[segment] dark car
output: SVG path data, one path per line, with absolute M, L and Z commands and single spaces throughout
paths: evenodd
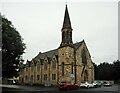
M 74 84 L 70 82 L 61 82 L 59 85 L 59 89 L 62 90 L 77 89 L 80 87 L 76 84 Z

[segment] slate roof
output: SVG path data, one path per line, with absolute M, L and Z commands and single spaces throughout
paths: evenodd
M 57 59 L 58 62 L 58 49 L 53 49 L 55 50 L 46 51 L 48 52 L 42 52 L 44 53 L 39 52 L 39 54 L 34 58 L 31 60 L 37 61 L 37 59 L 39 59 L 41 64 L 43 64 L 44 57 L 47 56 L 48 62 L 50 64 L 52 56 L 55 55 Z M 73 44 L 76 51 L 81 45 L 83 41 L 84 42 L 84 40 L 79 42 L 77 42 Z M 26 60 L 28 61 L 27 62 L 29 65 L 30 66 L 31 61 Z M 26 64 L 24 64 L 23 67 L 24 68 Z
M 55 54 L 56 55 L 58 55 L 58 49 L 55 49 L 53 50 L 41 53 L 40 51 L 39 55 L 40 59 L 44 59 L 45 55 L 46 56 L 50 58 L 53 58 L 51 57 Z
M 50 61 L 53 55 L 55 55 L 57 58 L 58 60 L 58 49 L 53 49 L 55 50 L 51 50 L 46 52 L 41 53 L 40 51 L 39 54 L 33 59 L 35 59 L 39 58 L 41 62 L 42 60 L 43 62 L 44 57 L 47 56 L 49 61 Z M 78 48 L 79 48 L 83 41 L 81 41 L 73 44 L 76 51 Z
M 83 41 L 84 43 L 84 40 L 79 42 L 74 43 L 74 47 L 76 51 L 81 45 Z

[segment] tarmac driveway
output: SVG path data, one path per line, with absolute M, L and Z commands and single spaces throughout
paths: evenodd
M 54 93 L 65 93 L 63 92 L 68 93 L 120 93 L 120 85 L 114 85 L 110 87 L 105 87 L 103 86 L 99 88 L 94 88 L 86 89 L 80 88 L 77 90 L 73 90 L 61 91 L 57 88 L 59 87 L 46 87 L 32 86 L 27 86 L 23 85 L 25 86 L 21 85 L 0 85 L 1 88 L 3 88 L 3 92 L 2 93 L 6 91 L 7 91 L 8 92 L 7 93 L 9 92 L 8 91 L 12 91 L 12 93 L 14 92 L 15 93 L 32 93 L 30 92 L 35 93 L 41 93 L 39 92 L 44 93 L 42 92 L 47 93 L 51 93 L 49 92 Z

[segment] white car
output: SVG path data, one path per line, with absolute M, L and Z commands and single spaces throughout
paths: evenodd
M 80 86 L 82 88 L 93 88 L 94 86 L 94 84 L 86 82 L 85 83 L 81 83 Z
M 112 86 L 112 83 L 108 81 L 106 81 L 105 83 L 104 81 L 104 86 L 108 87 L 106 86 Z
M 102 83 L 99 81 L 95 81 L 92 83 L 94 86 L 95 87 L 101 87 Z

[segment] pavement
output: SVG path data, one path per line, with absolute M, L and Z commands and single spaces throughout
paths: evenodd
M 76 90 L 70 90 L 62 91 L 57 88 L 59 87 L 46 87 L 34 86 L 20 85 L 0 85 L 0 86 L 2 89 L 2 93 L 7 93 L 5 92 L 10 93 L 51 93 L 49 92 L 54 93 L 120 93 L 120 85 L 114 85 L 110 87 L 105 87 L 103 86 L 99 88 L 94 88 L 86 89 L 80 88 Z

